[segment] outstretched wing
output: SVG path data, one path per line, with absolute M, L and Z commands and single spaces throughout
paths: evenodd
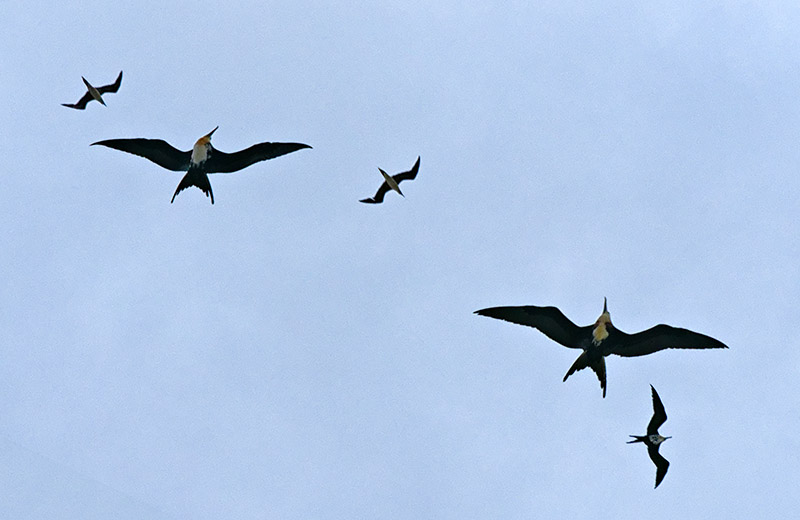
M 115 139 L 100 141 L 91 144 L 94 145 L 101 145 L 143 157 L 153 162 L 166 169 L 174 171 L 188 171 L 191 159 L 191 151 L 179 151 L 163 140 L 139 138 L 131 139 Z
M 558 309 L 554 307 L 520 306 L 507 306 L 482 309 L 474 312 L 477 314 L 532 327 L 537 329 L 553 340 L 566 347 L 573 348 L 581 348 L 579 344 L 581 329 L 570 320 Z
M 123 73 L 120 71 L 119 75 L 113 84 L 102 86 L 97 88 L 98 92 L 102 94 L 107 93 L 116 93 L 120 87 Z
M 77 103 L 73 104 L 61 104 L 63 106 L 75 109 L 81 110 L 85 109 L 88 102 L 94 99 L 91 94 L 87 91 L 80 99 Z
M 650 435 L 657 434 L 659 427 L 668 419 L 662 402 L 654 387 L 651 385 L 653 405 L 654 413 L 647 427 L 647 434 Z
M 401 181 L 408 180 L 413 180 L 417 175 L 419 170 L 420 162 L 420 158 L 418 155 L 418 158 L 411 170 L 405 172 L 399 173 L 391 177 L 399 184 Z
M 375 195 L 371 198 L 362 199 L 358 202 L 374 204 L 382 203 L 385 195 L 391 189 L 385 181 L 384 181 L 379 188 Z
M 630 357 L 646 355 L 668 348 L 697 349 L 722 348 L 728 348 L 725 344 L 711 337 L 685 329 L 662 324 L 638 333 L 627 335 L 617 343 L 610 352 L 619 356 Z
M 227 153 L 214 149 L 203 166 L 207 173 L 229 173 L 238 171 L 258 162 L 274 158 L 306 148 L 312 148 L 308 145 L 299 143 L 275 143 L 268 142 L 257 144 L 235 153 Z
M 664 478 L 667 472 L 669 466 L 669 462 L 662 456 L 660 454 L 658 450 L 658 446 L 648 446 L 648 453 L 651 459 L 656 466 L 657 470 L 656 475 L 656 480 L 655 487 L 657 488 Z

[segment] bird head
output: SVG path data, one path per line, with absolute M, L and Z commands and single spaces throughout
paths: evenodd
M 204 136 L 199 139 L 197 141 L 195 146 L 202 145 L 209 145 L 211 141 L 211 138 L 213 134 L 219 127 L 220 126 L 217 126 L 210 132 Z
M 197 165 L 207 160 L 209 151 L 211 148 L 211 135 L 219 128 L 218 126 L 210 132 L 196 141 L 192 151 L 191 159 L 191 163 Z
M 604 308 L 602 313 L 596 321 L 592 332 L 594 344 L 598 344 L 609 336 L 608 328 L 613 326 L 611 322 L 610 314 L 607 309 L 607 299 L 604 297 Z

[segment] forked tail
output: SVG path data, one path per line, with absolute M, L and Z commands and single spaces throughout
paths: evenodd
M 598 360 L 591 361 L 587 351 L 584 351 L 573 364 L 567 373 L 564 377 L 563 381 L 566 381 L 569 376 L 576 372 L 588 367 L 594 371 L 600 383 L 601 388 L 603 391 L 603 398 L 606 394 L 606 372 L 604 359 L 601 355 Z
M 190 169 L 182 179 L 179 184 L 172 198 L 171 203 L 172 203 L 177 195 L 182 191 L 192 186 L 195 186 L 202 190 L 211 200 L 212 205 L 214 203 L 214 199 L 212 189 L 208 177 L 204 172 Z

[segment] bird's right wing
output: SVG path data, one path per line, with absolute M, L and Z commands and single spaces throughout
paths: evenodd
M 122 70 L 113 84 L 102 86 L 97 88 L 98 92 L 102 94 L 107 93 L 116 93 L 120 87 L 123 73 L 122 74 Z
M 376 204 L 382 203 L 385 195 L 390 189 L 387 183 L 384 181 L 381 185 L 376 193 L 373 197 L 365 199 L 361 199 L 359 202 L 365 203 Z
M 581 348 L 576 339 L 580 336 L 581 329 L 570 320 L 556 307 L 518 306 L 507 306 L 482 309 L 474 312 L 477 314 L 532 327 L 537 329 L 553 340 L 566 347 L 573 348 Z
M 87 103 L 93 99 L 92 95 L 87 91 L 84 95 L 77 103 L 73 104 L 61 104 L 63 106 L 75 109 L 82 110 L 86 108 Z
M 660 454 L 658 450 L 658 446 L 648 446 L 648 453 L 651 459 L 656 466 L 657 470 L 655 488 L 661 483 L 665 476 L 667 472 L 669 466 L 669 462 L 662 456 Z
M 115 139 L 100 141 L 91 144 L 94 145 L 101 145 L 143 157 L 153 162 L 166 169 L 174 171 L 188 171 L 191 159 L 191 151 L 179 151 L 163 140 L 138 138 L 132 139 Z
M 209 173 L 230 173 L 238 171 L 258 162 L 274 158 L 306 148 L 312 148 L 308 145 L 299 143 L 278 143 L 267 142 L 254 145 L 238 152 L 231 153 L 227 153 L 214 149 L 209 156 L 205 164 L 205 170 Z
M 657 434 L 659 427 L 668 419 L 662 402 L 654 387 L 651 385 L 654 414 L 649 423 L 647 429 L 647 434 L 650 435 Z
M 420 157 L 419 157 L 411 170 L 397 174 L 391 177 L 399 184 L 401 181 L 408 180 L 413 180 L 417 175 L 419 170 L 420 162 Z

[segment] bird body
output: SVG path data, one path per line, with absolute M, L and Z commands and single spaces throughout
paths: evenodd
M 398 182 L 394 178 L 390 176 L 383 170 L 379 168 L 379 171 L 385 179 L 385 183 L 393 190 L 399 194 L 404 197 L 402 192 L 399 187 Z
M 688 330 L 661 324 L 641 332 L 633 334 L 626 333 L 613 326 L 605 298 L 603 312 L 593 325 L 579 327 L 570 320 L 556 307 L 519 306 L 515 307 L 496 307 L 478 310 L 476 314 L 482 315 L 536 328 L 551 339 L 568 348 L 582 349 L 583 353 L 577 358 L 564 377 L 563 381 L 576 372 L 588 367 L 597 374 L 605 398 L 606 390 L 606 378 L 605 357 L 612 354 L 624 357 L 632 357 L 646 355 L 668 348 L 698 349 L 717 348 L 728 348 L 721 342 L 708 336 Z
M 139 138 L 127 139 L 113 139 L 96 142 L 91 145 L 101 145 L 143 157 L 168 170 L 187 172 L 180 182 L 172 198 L 172 202 L 179 192 L 194 185 L 201 190 L 215 203 L 208 175 L 214 173 L 231 173 L 245 168 L 255 163 L 290 153 L 305 148 L 312 148 L 308 145 L 299 143 L 259 143 L 236 153 L 225 153 L 213 147 L 211 143 L 211 136 L 220 127 L 216 128 L 198 140 L 190 151 L 180 151 L 163 140 Z
M 399 173 L 393 176 L 389 176 L 385 171 L 379 168 L 379 171 L 385 180 L 381 185 L 376 193 L 373 197 L 359 200 L 363 203 L 376 204 L 382 203 L 386 193 L 391 190 L 395 191 L 402 196 L 404 196 L 399 187 L 399 183 L 405 180 L 414 180 L 419 170 L 420 160 L 419 156 L 411 170 Z
M 672 437 L 659 435 L 658 430 L 663 423 L 668 419 L 662 402 L 654 387 L 651 384 L 652 397 L 654 413 L 647 427 L 647 435 L 643 436 L 630 435 L 635 439 L 626 443 L 631 444 L 641 442 L 645 444 L 648 448 L 648 454 L 655 465 L 657 470 L 655 487 L 658 487 L 666 474 L 670 463 L 659 453 L 659 447 L 664 441 Z
M 82 79 L 87 89 L 87 93 L 75 104 L 61 104 L 63 106 L 80 110 L 85 109 L 87 104 L 92 100 L 95 100 L 105 106 L 106 104 L 102 97 L 102 94 L 107 93 L 116 93 L 120 87 L 122 78 L 122 71 L 121 71 L 114 83 L 96 88 L 92 86 L 82 75 Z

